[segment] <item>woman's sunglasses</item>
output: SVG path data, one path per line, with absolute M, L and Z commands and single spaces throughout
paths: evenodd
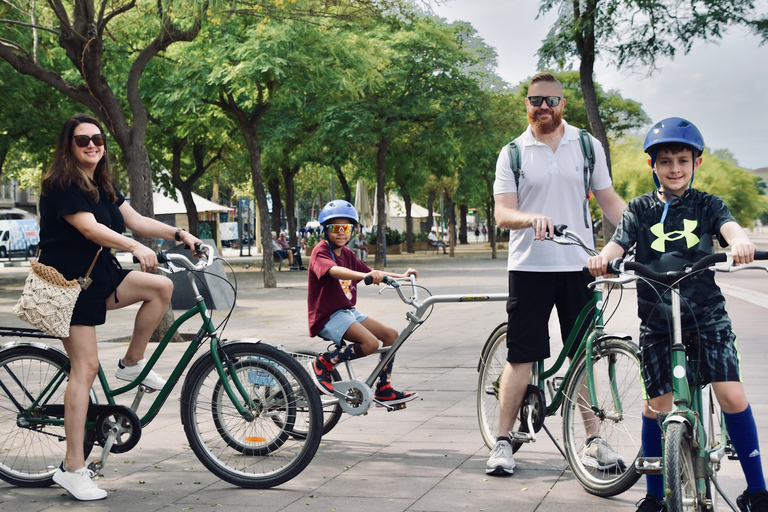
M 327 226 L 330 233 L 337 234 L 342 234 L 351 233 L 354 227 L 354 224 L 330 224 Z
M 554 107 L 558 106 L 562 98 L 558 96 L 528 96 L 527 100 L 528 99 L 531 105 L 535 107 L 539 107 L 545 100 L 548 107 Z
M 98 147 L 105 145 L 106 141 L 106 134 L 100 133 L 102 134 L 96 134 L 92 136 L 82 135 L 74 135 L 73 138 L 77 146 L 83 148 L 88 147 L 90 142 L 93 141 L 93 144 Z

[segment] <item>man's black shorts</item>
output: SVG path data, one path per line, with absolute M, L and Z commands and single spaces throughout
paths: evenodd
M 593 292 L 587 288 L 587 284 L 593 281 L 592 277 L 581 272 L 531 272 L 509 271 L 509 298 L 507 302 L 508 323 L 507 340 L 508 353 L 507 360 L 512 363 L 525 363 L 539 361 L 550 357 L 550 349 L 548 324 L 553 307 L 557 307 L 562 339 L 565 342 L 582 309 L 592 298 Z M 590 321 L 586 321 L 572 347 L 569 355 L 573 355 Z M 590 315 L 587 320 L 592 320 Z

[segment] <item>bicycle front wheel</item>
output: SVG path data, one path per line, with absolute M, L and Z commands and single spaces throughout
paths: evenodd
M 599 411 L 595 413 L 591 408 L 587 384 L 587 368 L 585 355 L 580 356 L 574 363 L 565 390 L 563 409 L 563 435 L 564 447 L 571 470 L 587 492 L 604 497 L 617 495 L 629 489 L 639 478 L 633 462 L 641 453 L 641 433 L 643 401 L 643 391 L 636 344 L 617 338 L 602 338 L 596 346 L 596 354 L 592 356 L 594 383 Z
M 67 363 L 67 357 L 61 352 L 48 346 L 20 344 L 0 351 L 0 478 L 8 483 L 22 487 L 42 487 L 53 485 L 53 474 L 65 457 L 66 445 L 63 425 L 42 424 L 39 420 L 46 416 L 39 406 L 57 405 L 63 408 L 67 371 L 57 377 L 59 370 Z M 95 434 L 92 429 L 85 432 L 84 454 L 87 459 L 93 446 Z M 58 381 L 49 391 L 50 395 L 45 402 L 40 402 L 35 410 L 30 410 L 31 405 L 54 380 Z
M 666 485 L 665 498 L 669 512 L 707 511 L 706 504 L 701 504 L 698 498 L 696 479 L 695 475 L 693 450 L 687 426 L 681 423 L 670 423 L 667 427 L 665 435 L 664 471 Z
M 233 343 L 219 347 L 225 359 L 233 365 L 236 377 L 245 389 L 253 405 L 244 404 L 253 418 L 247 420 L 239 413 L 226 392 L 211 355 L 207 355 L 198 360 L 190 371 L 183 388 L 181 416 L 187 438 L 193 451 L 207 469 L 223 480 L 243 488 L 267 488 L 282 484 L 298 475 L 314 457 L 321 439 L 323 420 L 322 403 L 307 372 L 289 355 L 269 345 L 260 343 Z M 228 375 L 228 382 L 239 398 L 232 375 Z
M 503 323 L 496 328 L 491 334 L 483 347 L 478 365 L 477 408 L 477 415 L 481 434 L 485 444 L 489 449 L 493 449 L 498 435 L 499 415 L 499 389 L 502 373 L 507 364 L 506 357 L 507 353 L 506 346 L 507 324 Z M 519 442 L 513 447 L 515 452 L 520 447 Z

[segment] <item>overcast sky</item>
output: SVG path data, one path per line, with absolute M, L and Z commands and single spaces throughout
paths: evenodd
M 658 61 L 659 69 L 649 78 L 607 67 L 607 62 L 598 60 L 594 76 L 604 89 L 617 89 L 623 97 L 640 102 L 646 113 L 655 121 L 672 116 L 683 117 L 693 122 L 702 132 L 709 149 L 728 149 L 742 167 L 753 169 L 768 166 L 768 130 L 764 127 L 768 120 L 768 45 L 759 46 L 759 39 L 743 30 L 731 30 L 719 44 L 697 43 L 688 55 L 679 55 L 673 60 Z M 536 52 L 555 18 L 551 12 L 545 17 L 537 19 L 539 0 L 447 0 L 447 5 L 434 7 L 436 14 L 450 21 L 459 20 L 470 22 L 487 44 L 495 48 L 498 55 L 498 75 L 514 86 L 537 72 Z M 758 4 L 765 6 L 765 0 L 759 0 Z

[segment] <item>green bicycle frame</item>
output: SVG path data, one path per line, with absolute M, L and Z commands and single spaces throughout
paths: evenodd
M 240 414 L 246 419 L 253 419 L 249 411 L 254 405 L 243 385 L 237 377 L 233 363 L 226 358 L 222 362 L 219 340 L 203 298 L 199 293 L 196 286 L 192 283 L 196 294 L 195 305 L 176 319 L 170 327 L 138 377 L 124 386 L 111 390 L 101 364 L 98 371 L 98 378 L 108 404 L 115 405 L 115 398 L 139 386 L 155 365 L 181 325 L 198 314 L 203 319 L 203 323 L 169 377 L 166 383 L 150 406 L 148 411 L 140 419 L 142 426 L 149 424 L 159 412 L 176 384 L 198 350 L 202 345 L 206 336 L 210 336 L 210 351 L 225 392 Z M 47 404 L 47 401 L 66 379 L 66 371 L 70 368 L 68 359 L 28 409 L 28 411 L 35 411 L 39 405 Z M 29 417 L 28 421 L 42 424 L 63 425 L 63 418 L 33 418 Z M 94 428 L 93 421 L 87 421 L 86 428 Z M 235 390 L 231 385 L 227 376 L 229 376 L 234 384 Z

